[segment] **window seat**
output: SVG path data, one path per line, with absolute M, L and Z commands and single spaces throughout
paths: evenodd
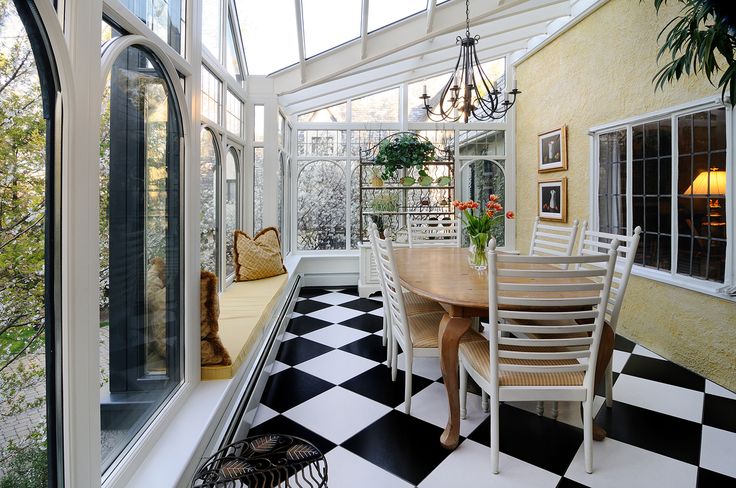
M 219 380 L 233 378 L 240 366 L 247 358 L 253 347 L 261 337 L 263 330 L 271 316 L 274 307 L 279 300 L 289 280 L 289 273 L 273 277 L 245 282 L 233 282 L 220 296 L 219 334 L 223 344 L 232 358 L 232 364 L 227 366 L 211 365 L 201 367 L 201 380 Z

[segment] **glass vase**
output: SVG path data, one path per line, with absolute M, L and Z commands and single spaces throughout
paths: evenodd
M 489 238 L 487 233 L 480 233 L 473 235 L 469 235 L 470 243 L 468 260 L 470 265 L 475 269 L 479 271 L 486 270 L 488 265 L 486 251 Z

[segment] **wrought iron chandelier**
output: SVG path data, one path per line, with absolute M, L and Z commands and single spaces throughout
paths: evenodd
M 427 93 L 426 84 L 421 95 L 428 118 L 434 122 L 445 121 L 456 122 L 462 118 L 464 122 L 468 122 L 470 115 L 479 121 L 496 120 L 502 118 L 515 102 L 518 93 L 515 80 L 511 91 L 506 90 L 503 94 L 485 73 L 477 56 L 476 45 L 480 37 L 470 35 L 469 0 L 466 0 L 466 30 L 465 37 L 457 36 L 456 43 L 460 43 L 461 49 L 454 69 L 439 95 L 439 99 L 434 104 L 434 111 L 430 101 L 431 97 Z

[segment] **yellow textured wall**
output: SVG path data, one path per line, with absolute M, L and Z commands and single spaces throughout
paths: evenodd
M 656 71 L 657 35 L 665 24 L 678 13 L 679 2 L 671 2 L 657 16 L 651 1 L 611 0 L 578 24 L 517 66 L 516 76 L 521 94 L 516 105 L 517 209 L 517 247 L 522 250 L 528 249 L 533 221 L 536 215 L 536 180 L 564 176 L 568 177 L 568 219 L 587 219 L 589 211 L 589 129 L 594 126 L 623 119 L 717 94 L 717 90 L 704 79 L 691 77 L 656 93 L 651 81 Z M 620 319 L 618 332 L 663 356 L 732 390 L 736 390 L 736 303 L 637 277 L 632 277 Z M 568 125 L 568 171 L 537 174 L 537 134 L 564 125 Z

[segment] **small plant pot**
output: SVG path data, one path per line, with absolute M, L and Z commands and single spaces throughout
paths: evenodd
M 410 176 L 407 176 L 403 177 L 399 180 L 401 185 L 408 187 L 412 186 L 416 182 L 415 178 L 414 178 Z
M 374 187 L 383 187 L 384 183 L 383 179 L 379 178 L 381 177 L 374 176 L 371 180 L 371 185 Z
M 431 185 L 433 181 L 431 177 L 429 176 L 420 176 L 418 180 L 419 184 L 422 186 L 426 187 Z

